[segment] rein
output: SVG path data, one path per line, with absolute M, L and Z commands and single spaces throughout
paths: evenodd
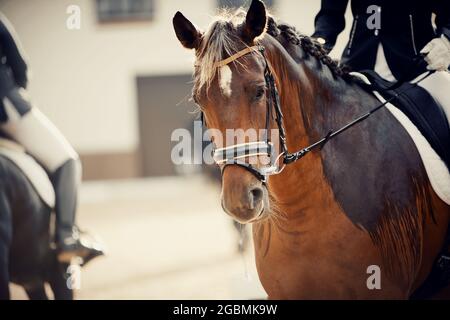
M 214 150 L 213 155 L 214 160 L 221 168 L 222 174 L 227 166 L 232 165 L 237 165 L 242 167 L 253 174 L 263 183 L 267 183 L 267 176 L 281 173 L 285 166 L 289 164 L 297 161 L 313 150 L 322 147 L 329 141 L 352 127 L 368 118 L 373 114 L 400 96 L 400 94 L 413 87 L 434 73 L 434 71 L 430 71 L 409 87 L 400 92 L 396 92 L 393 96 L 375 107 L 336 130 L 329 131 L 323 138 L 300 150 L 292 153 L 288 151 L 286 139 L 286 134 L 283 122 L 283 115 L 281 109 L 279 95 L 273 74 L 271 70 L 265 54 L 265 48 L 262 46 L 252 46 L 242 50 L 233 55 L 228 58 L 218 62 L 213 66 L 218 67 L 222 67 L 252 52 L 259 52 L 262 56 L 265 62 L 265 68 L 264 75 L 267 88 L 267 93 L 266 136 L 264 141 L 260 141 L 229 146 L 225 148 L 219 148 Z M 279 139 L 281 152 L 279 156 L 275 157 L 275 151 L 269 137 L 268 133 L 270 125 L 270 119 L 274 117 L 279 130 Z M 248 157 L 265 155 L 270 158 L 270 165 L 267 167 L 256 167 L 242 160 Z M 402 79 L 393 86 L 398 87 L 407 81 Z M 283 155 L 283 166 L 280 168 L 277 163 Z M 271 114 L 274 109 L 274 115 Z

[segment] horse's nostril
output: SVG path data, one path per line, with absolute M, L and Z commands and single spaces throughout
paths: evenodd
M 258 205 L 261 201 L 263 198 L 263 189 L 259 187 L 253 187 L 249 192 L 250 201 L 251 209 L 253 209 L 258 206 Z

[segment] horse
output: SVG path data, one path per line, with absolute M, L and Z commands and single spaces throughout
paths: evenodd
M 208 128 L 213 129 L 212 140 L 214 144 L 224 136 L 227 129 L 263 129 L 278 130 L 280 138 L 269 142 L 252 141 L 246 136 L 244 144 L 221 148 L 217 154 L 235 157 L 230 161 L 218 162 L 222 170 L 222 189 L 221 200 L 224 211 L 238 221 L 252 225 L 256 265 L 261 283 L 270 299 L 409 299 L 424 282 L 443 246 L 449 224 L 450 206 L 440 199 L 433 189 L 413 140 L 389 111 L 384 108 L 300 159 L 287 159 L 287 150 L 298 150 L 318 140 L 333 128 L 338 128 L 378 105 L 379 101 L 359 85 L 352 74 L 332 60 L 316 41 L 297 32 L 294 27 L 275 21 L 260 0 L 253 0 L 248 11 L 222 12 L 203 33 L 179 11 L 174 15 L 173 24 L 176 36 L 184 47 L 195 51 L 193 98 L 198 105 Z M 279 156 L 270 163 L 277 164 L 276 169 L 266 167 L 270 149 L 278 150 Z M 244 160 L 236 160 L 236 155 L 248 150 L 255 160 L 253 165 Z M 288 164 L 281 169 L 280 161 Z
M 51 231 L 50 226 L 52 210 L 40 197 L 22 170 L 8 158 L 0 154 L 0 300 L 10 299 L 9 282 L 19 284 L 24 288 L 29 299 L 36 300 L 45 300 L 49 298 L 45 289 L 45 283 L 49 283 L 55 299 L 68 300 L 73 299 L 73 291 L 68 288 L 66 274 L 68 265 L 58 262 L 55 249 L 51 247 Z

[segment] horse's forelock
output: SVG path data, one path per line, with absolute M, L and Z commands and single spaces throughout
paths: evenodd
M 197 69 L 195 75 L 195 86 L 197 93 L 205 87 L 209 88 L 217 72 L 216 64 L 242 49 L 243 42 L 237 34 L 237 27 L 245 20 L 245 10 L 239 9 L 234 11 L 224 10 L 215 18 L 208 28 L 203 37 L 201 46 L 197 53 L 196 65 Z

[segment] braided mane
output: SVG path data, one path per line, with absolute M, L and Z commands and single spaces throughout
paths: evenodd
M 314 39 L 299 32 L 298 32 L 294 26 L 284 23 L 277 23 L 271 15 L 268 20 L 268 24 L 267 33 L 279 41 L 280 35 L 286 41 L 290 43 L 301 47 L 307 55 L 317 58 L 322 64 L 327 66 L 334 75 L 349 80 L 353 78 L 349 73 L 352 70 L 347 66 L 340 66 L 337 61 L 332 59 L 322 45 Z

